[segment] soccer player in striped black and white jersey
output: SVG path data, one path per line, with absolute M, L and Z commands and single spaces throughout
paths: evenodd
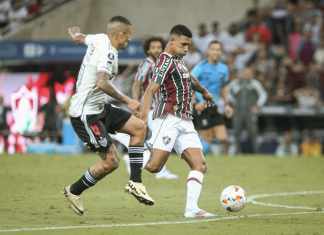
M 212 97 L 208 90 L 201 86 L 198 80 L 190 76 L 190 74 L 182 58 L 188 52 L 192 39 L 192 33 L 185 25 L 176 25 L 171 29 L 167 45 L 163 53 L 159 56 L 153 76 L 152 81 L 149 85 L 144 94 L 143 103 L 143 109 L 141 113 L 142 119 L 147 123 L 147 115 L 150 109 L 154 94 L 159 93 L 153 116 L 153 132 L 150 140 L 152 147 L 151 157 L 145 168 L 151 172 L 158 172 L 166 162 L 173 148 L 187 163 L 191 169 L 187 179 L 187 195 L 184 216 L 187 218 L 203 218 L 215 216 L 215 215 L 199 208 L 198 203 L 202 188 L 203 178 L 207 168 L 204 156 L 202 152 L 202 146 L 197 132 L 194 128 L 192 120 L 192 100 L 193 90 L 200 92 L 205 100 L 209 102 L 212 101 Z
M 99 34 L 87 35 L 80 33 L 80 27 L 72 27 L 68 30 L 71 38 L 74 42 L 87 44 L 87 50 L 82 62 L 78 77 L 76 88 L 76 93 L 72 96 L 69 112 L 72 125 L 79 138 L 93 151 L 99 153 L 101 159 L 87 170 L 80 179 L 69 185 L 64 188 L 64 193 L 72 209 L 79 215 L 84 214 L 84 207 L 80 196 L 84 191 L 93 186 L 100 180 L 115 170 L 118 166 L 118 162 L 116 149 L 109 134 L 118 131 L 130 135 L 130 141 L 128 149 L 130 157 L 130 166 L 131 170 L 130 179 L 126 186 L 127 191 L 132 195 L 140 202 L 149 205 L 153 205 L 154 201 L 147 193 L 141 178 L 142 162 L 144 149 L 145 127 L 143 121 L 126 111 L 108 103 L 108 95 L 126 104 L 130 110 L 134 111 L 138 110 L 140 103 L 136 100 L 130 98 L 122 93 L 112 85 L 111 79 L 117 75 L 118 67 L 118 54 L 117 50 L 127 47 L 128 43 L 133 32 L 132 26 L 130 22 L 127 18 L 120 16 L 115 16 L 110 19 L 107 26 L 107 33 Z

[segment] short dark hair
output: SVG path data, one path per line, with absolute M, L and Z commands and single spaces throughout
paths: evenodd
M 187 37 L 192 38 L 192 33 L 188 27 L 184 25 L 180 24 L 177 24 L 179 25 L 175 25 L 172 29 L 171 28 L 170 35 L 174 34 L 179 36 L 183 36 L 182 35 Z
M 129 21 L 126 17 L 120 16 L 113 16 L 109 21 L 110 23 L 117 22 L 122 23 L 128 25 L 132 25 L 130 21 L 130 19 Z
M 152 42 L 156 42 L 156 41 L 160 42 L 162 46 L 162 50 L 164 49 L 165 45 L 165 40 L 164 42 L 163 38 L 159 37 L 151 37 L 147 39 L 146 39 L 143 44 L 144 53 L 148 56 L 147 52 L 149 49 Z
M 219 44 L 222 48 L 222 43 L 220 41 L 216 40 L 213 40 L 209 42 L 208 47 L 209 47 L 214 44 Z

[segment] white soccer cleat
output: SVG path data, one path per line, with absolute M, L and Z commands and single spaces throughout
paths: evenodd
M 215 217 L 218 215 L 211 213 L 210 213 L 201 209 L 197 209 L 199 210 L 191 211 L 187 211 L 184 213 L 184 217 L 187 218 L 210 218 Z
M 135 197 L 140 203 L 142 203 L 146 205 L 150 205 L 150 206 L 154 205 L 154 201 L 149 195 L 146 190 L 145 186 L 142 183 L 134 182 L 130 180 L 129 180 L 125 188 L 125 191 L 129 193 Z
M 64 195 L 68 202 L 69 202 L 70 206 L 75 213 L 81 216 L 82 215 L 84 214 L 84 208 L 82 200 L 80 196 L 72 194 L 70 191 L 70 185 L 64 188 Z
M 155 174 L 155 178 L 158 179 L 163 179 L 174 180 L 179 178 L 178 175 L 176 175 L 170 172 L 169 170 L 165 169 L 165 170 Z

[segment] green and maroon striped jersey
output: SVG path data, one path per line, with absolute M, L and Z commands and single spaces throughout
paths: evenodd
M 157 104 L 154 111 L 153 118 L 156 118 L 165 116 L 169 113 L 174 115 L 183 119 L 192 119 L 192 104 L 191 100 L 193 94 L 192 83 L 189 71 L 186 66 L 182 58 L 175 56 L 173 56 L 163 51 L 158 60 L 154 71 L 152 80 L 160 85 L 160 89 Z

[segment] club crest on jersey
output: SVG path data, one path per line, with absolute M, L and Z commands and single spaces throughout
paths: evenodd
M 113 59 L 114 61 L 114 57 L 115 57 L 113 53 L 109 52 L 111 53 L 108 53 L 108 59 L 112 61 Z
M 164 136 L 162 139 L 164 144 L 167 145 L 170 143 L 171 139 L 169 136 Z

